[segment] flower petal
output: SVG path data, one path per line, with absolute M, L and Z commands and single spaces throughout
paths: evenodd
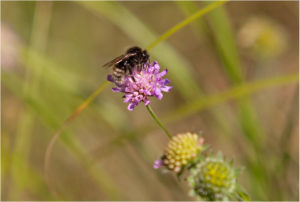
M 129 111 L 132 111 L 134 109 L 135 105 L 134 103 L 130 103 L 127 108 L 128 108 Z
M 115 92 L 121 92 L 121 88 L 117 87 L 116 88 L 112 88 L 112 91 Z
M 165 69 L 165 70 L 161 72 L 158 74 L 157 73 L 157 78 L 162 78 L 163 77 L 167 74 L 168 70 L 169 69 Z
M 152 94 L 150 90 L 146 89 L 144 92 L 145 95 L 151 96 Z
M 159 89 L 161 89 L 161 91 L 168 92 L 174 87 L 171 86 L 163 86 Z
M 154 68 L 154 72 L 153 73 L 157 74 L 159 72 L 160 68 L 160 67 L 157 61 L 154 61 L 152 65 Z M 150 66 L 151 66 L 151 65 L 150 64 Z
M 150 104 L 150 100 L 147 98 L 143 100 L 145 101 L 144 102 L 145 106 L 149 105 Z
M 145 67 L 147 68 L 147 72 L 149 73 L 153 73 L 155 70 L 155 66 L 150 64 L 148 67 L 149 68 Z
M 111 82 L 114 82 L 112 75 L 107 75 L 107 80 Z
M 126 93 L 125 98 L 123 101 L 126 103 L 130 102 L 132 98 L 132 95 L 128 94 L 127 95 Z
M 160 82 L 161 85 L 168 85 L 170 82 L 170 80 L 166 79 L 162 79 Z
M 155 161 L 154 160 L 153 168 L 156 169 L 157 169 L 163 165 L 163 161 L 160 159 Z
M 155 95 L 160 101 L 162 99 L 163 95 L 160 89 L 158 88 L 157 87 L 155 91 Z

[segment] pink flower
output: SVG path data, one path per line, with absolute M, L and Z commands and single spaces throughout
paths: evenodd
M 154 161 L 153 168 L 156 169 L 161 168 L 159 167 L 163 166 L 163 160 L 161 159 L 157 159 L 159 160 Z
M 129 103 L 128 110 L 132 111 L 140 102 L 144 102 L 145 106 L 150 104 L 149 98 L 154 96 L 161 100 L 163 96 L 163 92 L 168 92 L 173 88 L 170 86 L 166 86 L 171 82 L 167 79 L 162 78 L 168 73 L 168 68 L 159 73 L 160 67 L 156 61 L 154 61 L 153 64 L 149 63 L 146 63 L 141 71 L 137 71 L 137 68 L 134 68 L 132 75 L 127 75 L 124 81 L 121 85 L 114 82 L 111 75 L 108 75 L 108 80 L 115 83 L 116 87 L 111 89 L 114 92 L 121 92 L 125 93 L 124 100 L 125 103 Z

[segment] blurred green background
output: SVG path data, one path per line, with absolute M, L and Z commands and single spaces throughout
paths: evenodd
M 149 51 L 152 60 L 157 60 L 163 69 L 169 68 L 168 76 L 174 89 L 165 95 L 162 101 L 152 99 L 151 106 L 162 119 L 172 134 L 202 131 L 206 142 L 215 151 L 221 151 L 228 159 L 233 158 L 235 167 L 245 166 L 239 180 L 253 200 L 298 200 L 299 160 L 298 77 L 299 31 L 298 2 L 228 2 L 185 27 Z M 2 87 L 1 170 L 2 200 L 54 200 L 46 183 L 43 171 L 45 150 L 52 136 L 67 117 L 95 90 L 104 82 L 110 70 L 101 68 L 102 64 L 121 54 L 128 48 L 134 45 L 145 47 L 177 23 L 209 4 L 208 2 L 1 2 L 1 83 Z M 168 139 L 153 121 L 142 104 L 132 112 L 127 111 L 127 105 L 122 102 L 120 94 L 112 93 L 110 85 L 68 127 L 55 145 L 52 154 L 50 168 L 50 178 L 61 200 L 196 200 L 188 195 L 189 189 L 185 181 L 178 182 L 174 174 L 153 170 L 152 164 L 162 153 Z

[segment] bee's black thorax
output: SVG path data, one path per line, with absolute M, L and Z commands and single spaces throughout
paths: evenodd
M 138 71 L 141 71 L 145 63 L 147 63 L 149 59 L 149 56 L 146 50 L 142 50 L 141 48 L 137 47 L 132 47 L 127 50 L 123 58 L 124 59 L 122 59 L 114 64 L 113 73 L 113 79 L 118 83 L 122 83 L 124 79 L 127 74 L 132 75 L 133 70 L 136 66 Z

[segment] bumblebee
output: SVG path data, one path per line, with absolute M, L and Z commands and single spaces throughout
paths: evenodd
M 112 77 L 115 83 L 119 84 L 121 85 L 124 81 L 125 77 L 128 75 L 132 75 L 133 69 L 136 66 L 138 71 L 141 71 L 145 63 L 149 62 L 149 56 L 146 50 L 143 50 L 139 47 L 135 46 L 128 49 L 125 54 L 119 56 L 103 65 L 105 67 L 109 67 L 113 66 L 113 70 Z

